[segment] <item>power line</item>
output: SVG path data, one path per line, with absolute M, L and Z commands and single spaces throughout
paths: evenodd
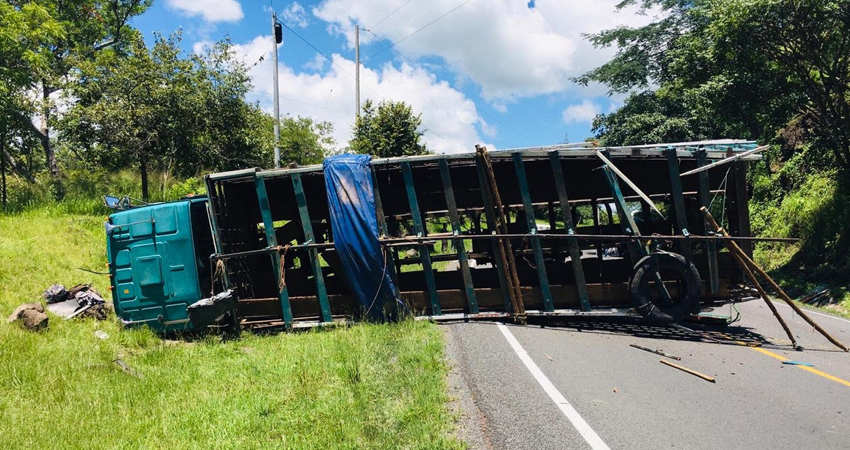
M 473 0 L 467 0 L 462 3 L 454 8 L 421 27 L 404 37 L 398 40 L 394 43 L 389 46 L 382 49 L 369 56 L 367 59 L 370 59 L 375 56 L 390 48 L 392 48 L 407 39 L 421 31 L 445 17 Z
M 366 31 L 371 34 L 378 39 L 388 44 L 390 46 L 386 48 L 392 48 L 394 52 L 395 52 L 404 59 L 413 65 L 417 65 L 415 62 L 406 56 L 397 49 L 392 47 L 394 45 L 390 41 L 384 38 L 382 38 L 374 33 L 369 29 L 368 29 L 364 31 Z
M 402 5 L 394 10 L 375 24 L 368 28 L 366 31 L 370 31 L 372 29 L 376 27 L 393 15 L 408 4 L 412 2 L 414 0 L 409 0 Z
M 356 78 L 346 71 L 340 66 L 330 57 L 306 39 L 299 34 L 284 22 L 278 21 L 283 26 L 291 32 L 315 51 L 332 63 L 332 65 L 336 67 L 341 71 L 353 79 Z

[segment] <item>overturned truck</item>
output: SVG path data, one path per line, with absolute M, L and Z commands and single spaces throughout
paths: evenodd
M 639 315 L 655 321 L 672 322 L 714 306 L 742 299 L 749 292 L 740 288 L 744 277 L 728 252 L 719 250 L 724 239 L 734 239 L 748 252 L 752 252 L 746 183 L 747 161 L 758 159 L 753 141 L 724 140 L 688 143 L 602 148 L 581 144 L 469 153 L 378 159 L 347 155 L 327 159 L 323 165 L 269 170 L 252 169 L 206 175 L 207 196 L 129 208 L 111 214 L 107 225 L 109 266 L 116 312 L 126 325 L 145 324 L 162 331 L 196 329 L 208 326 L 277 327 L 295 328 L 368 318 L 382 320 L 404 314 L 440 319 L 582 315 Z M 699 210 L 704 205 L 720 218 L 731 238 L 708 233 Z M 679 174 L 730 158 L 735 161 L 685 176 Z

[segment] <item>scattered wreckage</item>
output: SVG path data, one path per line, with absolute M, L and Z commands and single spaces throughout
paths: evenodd
M 43 295 L 48 311 L 66 319 L 71 319 L 77 317 L 90 317 L 100 320 L 104 320 L 111 316 L 113 309 L 111 304 L 103 299 L 97 291 L 90 284 L 79 284 L 68 290 L 62 284 L 53 284 L 44 291 Z M 8 323 L 19 322 L 26 329 L 36 331 L 48 328 L 49 319 L 44 306 L 39 302 L 21 304 L 8 318 Z

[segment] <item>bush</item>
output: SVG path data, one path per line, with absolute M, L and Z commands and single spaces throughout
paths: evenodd
M 112 172 L 102 169 L 92 170 L 76 168 L 64 170 L 64 179 L 67 193 L 62 201 L 55 201 L 50 190 L 51 183 L 47 174 L 42 174 L 36 183 L 30 183 L 22 179 L 8 178 L 8 206 L 0 211 L 7 213 L 19 213 L 28 209 L 49 208 L 59 212 L 74 214 L 101 215 L 108 212 L 103 203 L 104 195 L 128 196 L 134 199 L 141 199 L 141 185 L 138 174 L 134 171 L 127 170 Z M 190 194 L 204 194 L 205 190 L 203 177 L 191 177 L 183 180 L 171 178 L 167 179 L 158 173 L 150 173 L 151 189 L 150 202 L 173 201 Z
M 750 206 L 753 233 L 758 236 L 793 237 L 802 239 L 799 243 L 792 245 L 780 243 L 759 243 L 755 249 L 755 257 L 758 263 L 773 272 L 792 287 L 799 287 L 797 294 L 814 284 L 825 284 L 847 288 L 850 283 L 849 264 L 846 256 L 850 243 L 846 237 L 850 229 L 850 211 L 845 207 L 850 201 L 850 184 L 842 174 L 834 170 L 808 172 L 801 167 L 805 151 L 790 159 L 780 170 L 770 173 L 764 163 L 753 174 L 753 196 Z

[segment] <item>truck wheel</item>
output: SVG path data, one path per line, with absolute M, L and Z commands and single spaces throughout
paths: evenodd
M 630 298 L 633 308 L 651 323 L 658 324 L 665 324 L 679 322 L 698 305 L 701 297 L 701 279 L 698 271 L 694 265 L 686 260 L 682 255 L 661 251 L 645 256 L 635 266 L 629 285 Z M 659 274 L 664 281 L 663 285 L 669 292 L 669 300 L 667 300 L 655 281 Z

